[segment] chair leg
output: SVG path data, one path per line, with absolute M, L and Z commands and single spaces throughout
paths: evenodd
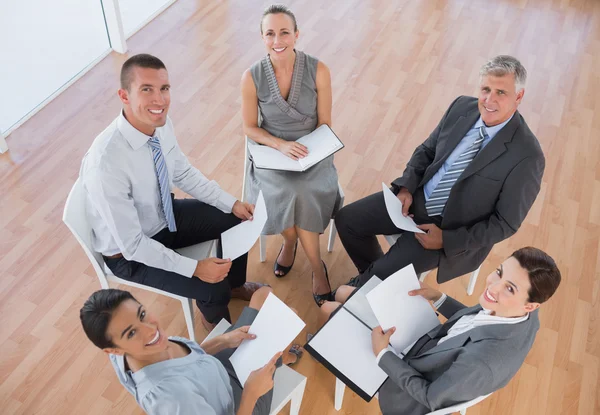
M 335 241 L 335 240 L 337 233 L 337 229 L 335 225 L 335 221 L 333 217 L 330 222 L 330 231 L 328 243 L 328 252 L 332 252 Z M 340 184 L 338 183 L 338 191 L 340 198 L 339 209 L 340 209 L 344 206 L 345 196 Z
M 328 249 L 327 247 L 328 252 L 332 252 L 337 232 L 336 225 L 335 227 L 335 222 L 332 218 L 330 221 L 330 230 L 328 242 Z
M 260 235 L 259 239 L 260 257 L 260 262 L 265 262 L 266 260 L 266 235 Z
M 477 280 L 481 267 L 479 267 L 472 273 L 470 279 L 469 284 L 467 290 L 467 294 L 472 296 Z
M 306 379 L 296 388 L 292 394 L 291 398 L 290 409 L 290 415 L 298 415 L 301 405 L 306 385 Z
M 430 272 L 431 271 L 426 271 L 424 272 L 419 275 L 419 279 L 422 283 L 424 281 L 426 277 Z
M 188 330 L 190 340 L 195 341 L 194 321 L 193 317 L 194 313 L 193 308 L 193 299 L 183 299 L 181 301 L 184 314 L 186 323 Z
M 338 412 L 341 409 L 346 385 L 341 381 L 337 378 L 336 377 L 335 394 L 335 408 Z

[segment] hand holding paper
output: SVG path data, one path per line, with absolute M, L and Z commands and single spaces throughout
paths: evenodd
M 416 233 L 426 233 L 418 228 L 413 219 L 409 216 L 404 216 L 402 213 L 402 203 L 384 183 L 382 183 L 385 204 L 388 213 L 394 225 L 400 229 Z
M 421 297 L 409 296 L 408 291 L 420 289 L 420 284 L 412 263 L 390 276 L 376 287 L 366 294 L 367 299 L 383 330 L 386 331 L 392 327 L 396 328 L 390 339 L 391 345 L 398 353 L 402 352 L 405 348 L 435 327 L 440 324 L 438 318 L 427 300 Z
M 264 366 L 276 353 L 284 350 L 302 330 L 305 324 L 293 311 L 278 298 L 274 294 L 270 293 L 247 333 L 256 335 L 255 340 L 244 340 L 232 355 L 230 359 L 240 383 L 244 384 L 251 372 Z
M 223 258 L 228 258 L 233 260 L 248 252 L 252 247 L 260 235 L 268 218 L 266 209 L 266 205 L 261 191 L 258 196 L 253 215 L 253 220 L 245 221 L 222 233 L 221 237 L 223 253 Z

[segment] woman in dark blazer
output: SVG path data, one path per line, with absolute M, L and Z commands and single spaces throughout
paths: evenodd
M 412 295 L 420 295 L 433 302 L 435 306 L 448 320 L 420 338 L 404 356 L 400 356 L 388 346 L 394 327 L 384 333 L 379 326 L 372 331 L 373 352 L 377 357 L 378 365 L 390 376 L 379 391 L 379 404 L 384 415 L 403 414 L 419 415 L 489 394 L 505 386 L 519 369 L 532 346 L 539 326 L 538 308 L 553 295 L 560 283 L 561 275 L 553 259 L 541 250 L 528 247 L 516 251 L 486 278 L 486 288 L 479 298 L 479 304 L 468 307 L 434 289 L 423 284 L 421 289 L 408 293 Z M 322 308 L 325 317 L 337 309 L 357 288 L 344 286 L 336 291 L 336 302 L 328 302 Z

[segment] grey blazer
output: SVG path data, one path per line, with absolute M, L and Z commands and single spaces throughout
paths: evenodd
M 438 282 L 442 283 L 475 270 L 486 258 L 494 244 L 507 238 L 517 231 L 538 195 L 545 166 L 545 159 L 538 141 L 518 111 L 512 118 L 482 150 L 454 184 L 445 208 L 441 225 L 443 232 L 443 247 L 438 270 Z M 413 207 L 424 207 L 425 202 L 422 187 L 432 178 L 480 115 L 476 98 L 461 96 L 453 102 L 438 125 L 425 142 L 416 149 L 408 163 L 403 175 L 391 184 L 396 190 L 405 186 L 413 195 Z
M 438 326 L 422 337 L 407 354 L 404 360 L 389 351 L 380 358 L 379 366 L 390 376 L 379 391 L 379 404 L 384 415 L 419 415 L 470 400 L 495 391 L 505 386 L 520 368 L 534 342 L 539 326 L 538 310 L 532 312 L 527 320 L 520 323 L 483 326 L 478 327 L 451 338 L 439 345 L 437 343 L 462 316 L 479 312 L 482 306 L 467 307 L 448 296 L 438 311 L 448 318 L 447 322 Z

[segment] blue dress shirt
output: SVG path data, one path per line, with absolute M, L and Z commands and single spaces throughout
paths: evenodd
M 472 135 L 472 139 L 467 139 L 468 132 L 466 134 L 440 168 L 430 180 L 424 185 L 424 193 L 426 201 L 429 200 L 430 196 L 446 172 L 467 148 L 471 146 L 478 137 L 477 135 Z M 487 134 L 482 144 L 481 151 L 494 137 L 512 118 L 512 116 L 502 123 L 492 127 L 486 127 L 481 118 L 481 116 L 471 128 L 471 129 L 477 129 L 483 126 Z

